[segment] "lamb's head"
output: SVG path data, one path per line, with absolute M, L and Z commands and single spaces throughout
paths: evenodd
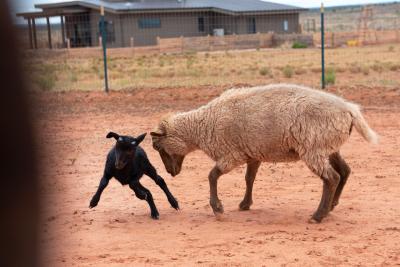
M 109 132 L 106 137 L 107 138 L 114 138 L 116 141 L 114 152 L 115 154 L 115 168 L 119 170 L 124 169 L 127 164 L 133 160 L 135 156 L 136 150 L 139 145 L 144 139 L 146 135 L 146 133 L 143 134 L 135 138 L 131 136 L 122 136 L 118 134 L 113 132 Z
M 174 176 L 178 175 L 180 173 L 185 155 L 190 152 L 188 147 L 184 140 L 179 135 L 174 127 L 173 123 L 168 120 L 162 120 L 158 127 L 155 131 L 150 133 L 152 138 L 153 148 L 158 151 L 168 173 Z

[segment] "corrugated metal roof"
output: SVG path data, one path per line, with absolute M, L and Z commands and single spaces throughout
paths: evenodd
M 225 10 L 231 12 L 270 12 L 295 10 L 299 11 L 304 9 L 298 7 L 257 0 L 147 0 L 125 1 L 86 0 L 82 0 L 80 1 L 75 1 L 63 2 L 48 4 L 41 4 L 35 5 L 35 7 L 44 9 L 49 8 L 66 7 L 65 6 L 79 5 L 88 7 L 97 8 L 102 5 L 107 9 L 115 12 L 149 10 L 177 9 L 181 10 L 188 9 L 216 9 Z

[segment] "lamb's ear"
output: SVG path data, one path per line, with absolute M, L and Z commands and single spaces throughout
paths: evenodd
M 135 139 L 136 143 L 134 144 L 138 145 L 144 140 L 146 135 L 148 134 L 146 133 L 145 133 L 141 135 L 136 138 Z
M 116 133 L 112 132 L 109 132 L 106 137 L 107 138 L 115 138 L 117 141 L 120 136 Z

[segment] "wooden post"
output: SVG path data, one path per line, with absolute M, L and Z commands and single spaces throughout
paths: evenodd
M 49 17 L 46 17 L 47 26 L 48 36 L 49 49 L 52 49 L 52 45 L 51 30 L 50 21 Z
M 131 37 L 130 40 L 130 47 L 134 47 L 134 37 Z
M 33 49 L 32 32 L 31 18 L 28 18 L 28 25 L 29 41 L 30 49 Z
M 65 33 L 64 18 L 63 16 L 60 16 L 61 23 L 62 39 L 62 44 L 64 49 L 66 46 L 66 40 L 65 40 L 66 38 Z
M 36 25 L 35 18 L 32 18 L 32 22 L 33 34 L 33 39 L 34 49 L 37 49 L 38 48 L 37 43 L 36 27 Z
M 67 49 L 70 49 L 71 47 L 70 39 L 68 37 L 67 39 Z
M 99 47 L 102 47 L 102 36 L 99 36 L 98 40 L 99 42 Z

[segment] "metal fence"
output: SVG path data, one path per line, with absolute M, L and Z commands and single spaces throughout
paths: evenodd
M 97 89 L 103 86 L 104 79 L 109 76 L 111 89 L 147 87 L 176 86 L 187 86 L 252 84 L 285 81 L 293 76 L 304 79 L 304 83 L 316 86 L 321 84 L 321 74 L 325 72 L 321 62 L 321 30 L 320 9 L 297 13 L 291 12 L 267 15 L 235 16 L 203 12 L 121 15 L 105 13 L 103 27 L 101 27 L 101 12 L 80 13 L 42 21 L 29 19 L 29 27 L 20 27 L 22 45 L 29 50 L 28 55 L 31 59 L 34 73 L 38 73 L 40 87 L 60 89 L 76 88 L 81 89 Z M 341 8 L 329 8 L 325 10 L 325 41 L 324 48 L 355 47 L 378 44 L 400 44 L 400 3 L 390 5 L 364 6 Z M 104 75 L 102 41 L 107 47 L 109 75 Z M 54 74 L 49 83 L 43 73 Z M 334 64 L 328 55 L 327 62 L 327 69 Z

